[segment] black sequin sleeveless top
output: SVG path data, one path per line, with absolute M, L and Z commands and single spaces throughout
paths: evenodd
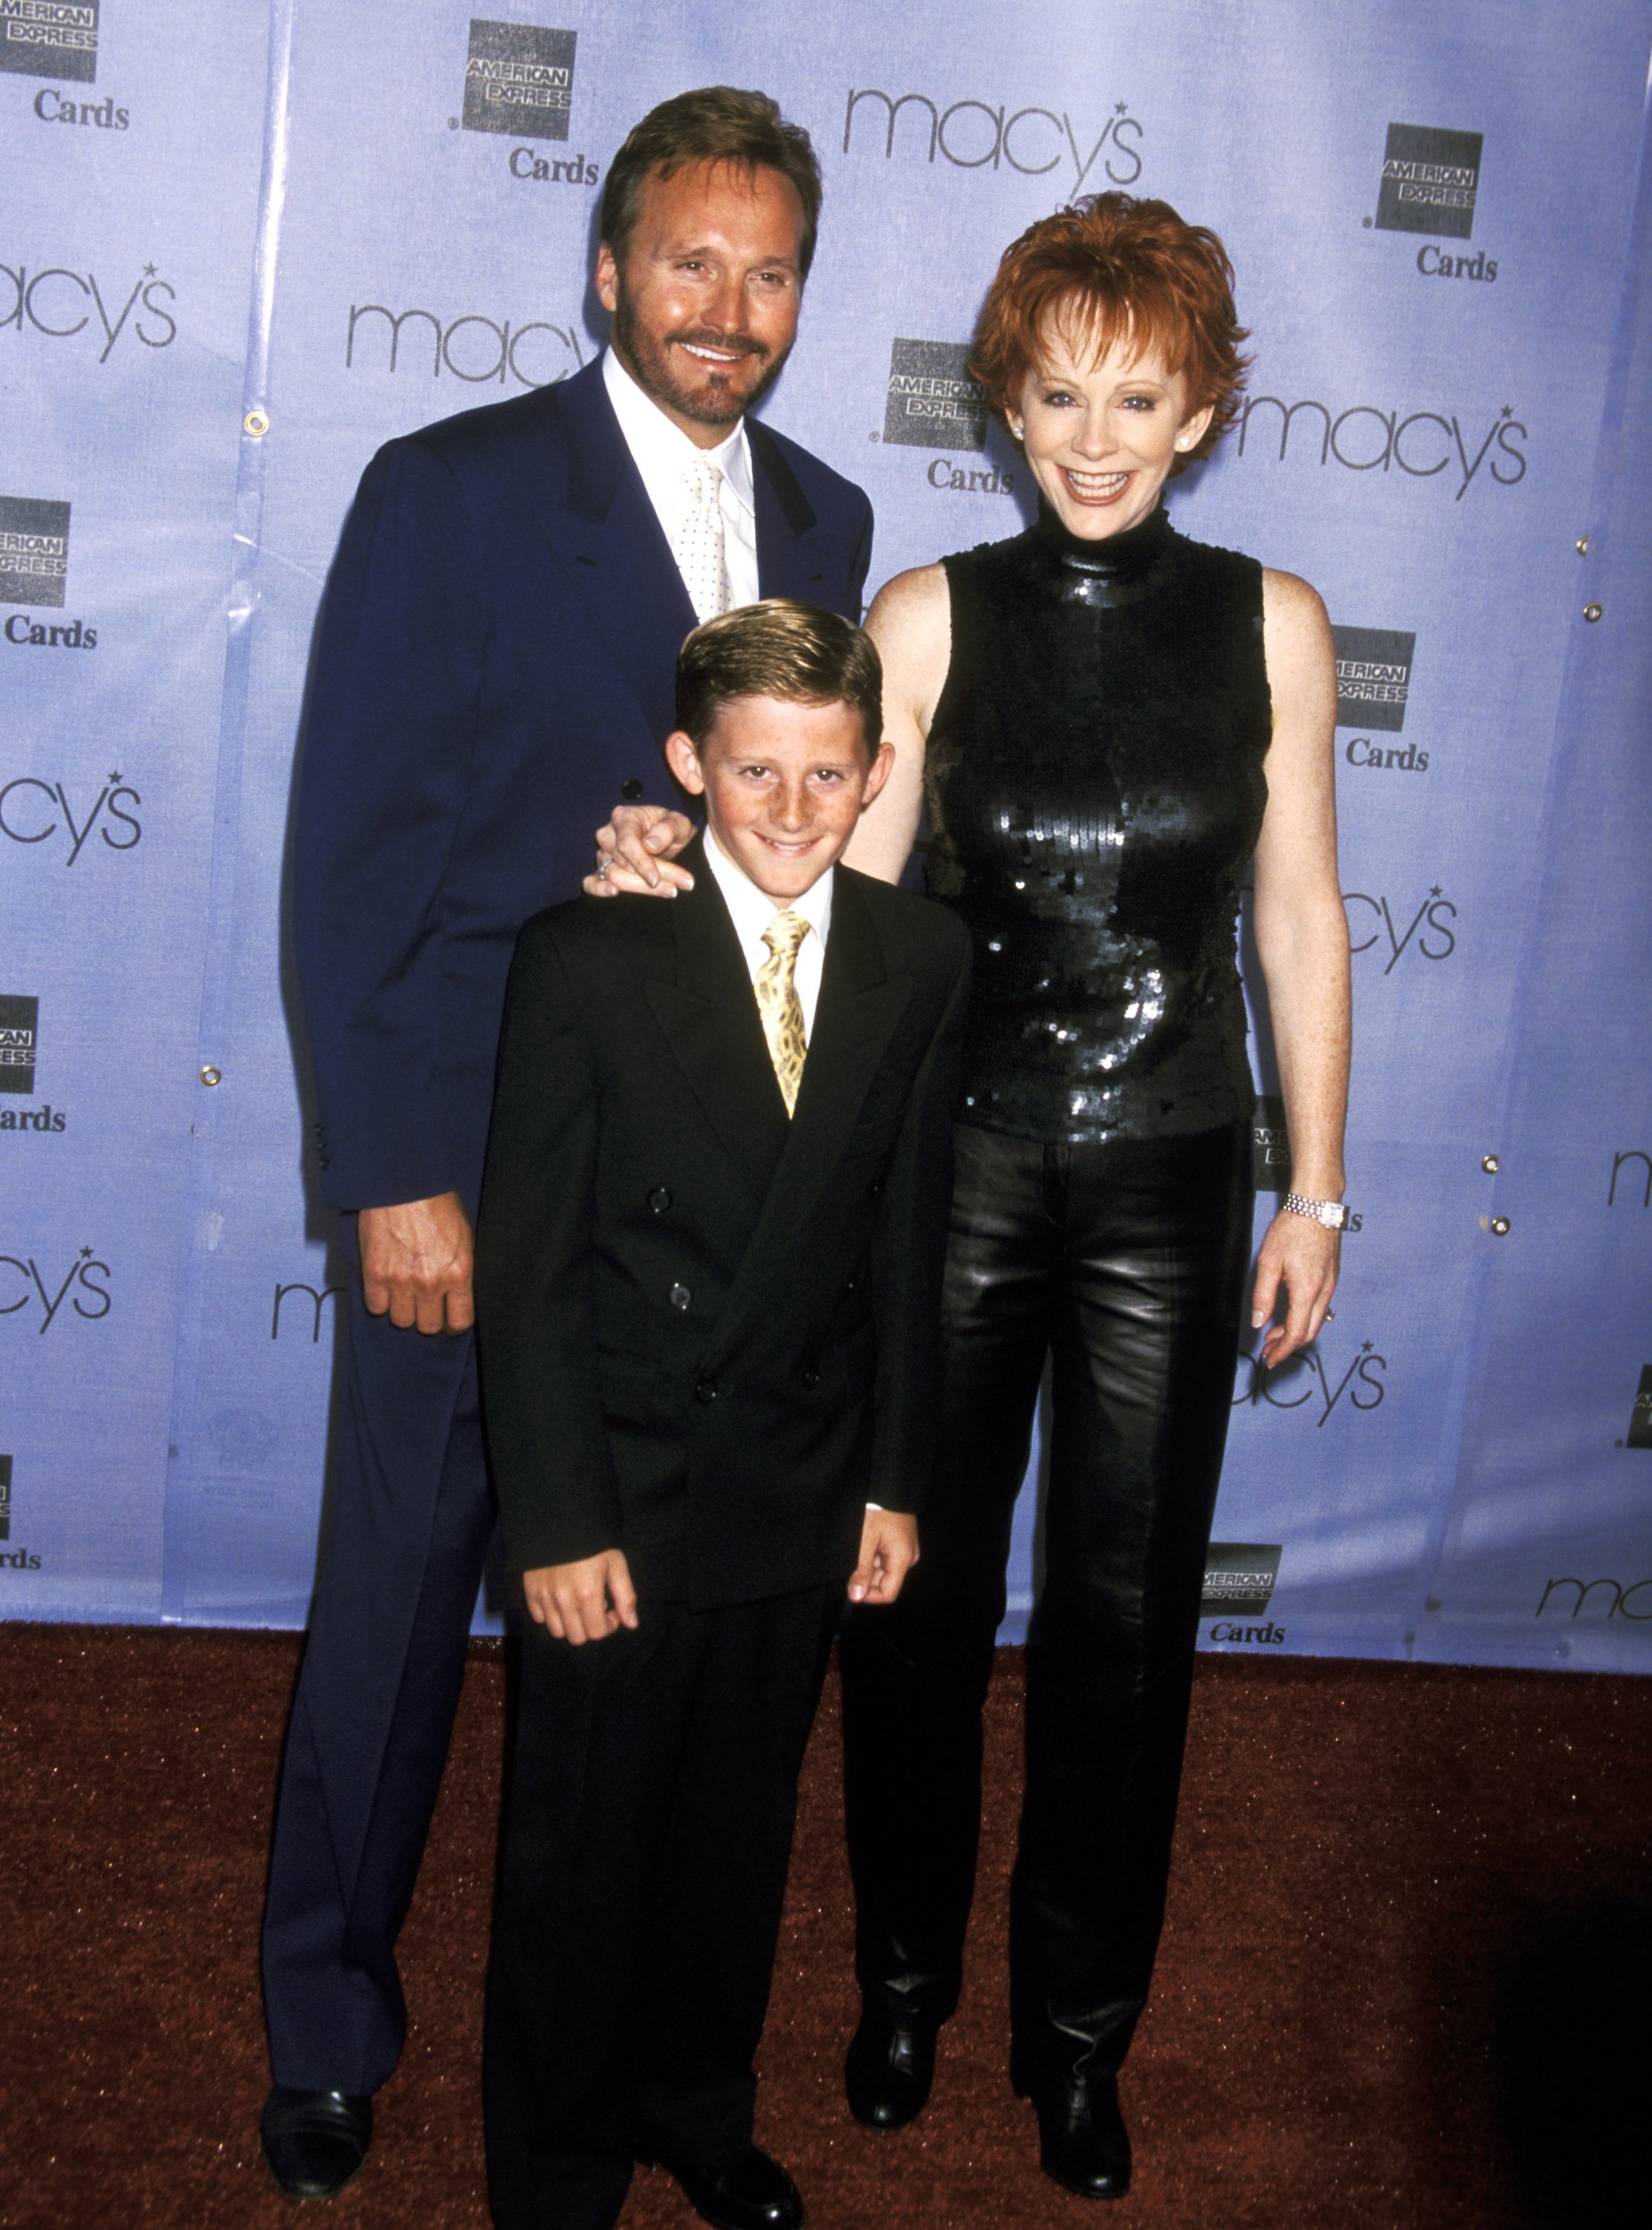
M 957 912 L 973 935 L 974 976 L 961 1120 L 1028 1139 L 1072 1144 L 1193 1132 L 1248 1118 L 1253 1103 L 1235 944 L 1241 884 L 1263 818 L 1271 715 L 1263 647 L 1261 566 L 1251 558 L 1189 540 L 1173 531 L 1161 506 L 1139 525 L 1096 544 L 1071 536 L 1047 508 L 1022 536 L 945 558 L 951 603 L 952 658 L 929 739 L 925 784 L 932 842 L 926 869 L 929 894 Z

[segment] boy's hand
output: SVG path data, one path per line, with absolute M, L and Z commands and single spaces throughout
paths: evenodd
M 917 1522 L 912 1515 L 868 1507 L 865 1515 L 858 1563 L 848 1583 L 849 1600 L 874 1605 L 891 1603 L 898 1595 L 909 1569 L 918 1561 Z
M 621 1626 L 635 1629 L 639 1623 L 635 1595 L 624 1552 L 615 1549 L 575 1563 L 537 1569 L 524 1573 L 524 1592 L 530 1616 L 556 1637 L 576 1646 L 607 1637 Z

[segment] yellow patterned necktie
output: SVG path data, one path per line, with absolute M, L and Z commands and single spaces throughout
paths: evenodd
M 756 999 L 772 1063 L 789 1116 L 794 1112 L 807 1053 L 803 1011 L 794 981 L 797 954 L 812 925 L 801 916 L 787 908 L 776 915 L 762 938 L 770 955 L 754 980 Z

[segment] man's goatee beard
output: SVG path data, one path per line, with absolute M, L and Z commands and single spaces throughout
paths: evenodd
M 614 313 L 611 339 L 626 366 L 652 400 L 700 425 L 730 428 L 770 389 L 787 358 L 789 348 L 774 356 L 748 395 L 738 402 L 718 396 L 715 389 L 685 389 L 672 377 L 665 352 L 641 331 L 635 312 L 620 285 Z

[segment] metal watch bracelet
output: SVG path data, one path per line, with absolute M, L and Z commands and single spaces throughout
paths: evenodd
M 1313 1199 L 1290 1191 L 1286 1194 L 1282 1202 L 1282 1211 L 1313 1220 L 1328 1228 L 1340 1231 L 1347 1228 L 1350 1212 L 1347 1205 L 1340 1202 Z

